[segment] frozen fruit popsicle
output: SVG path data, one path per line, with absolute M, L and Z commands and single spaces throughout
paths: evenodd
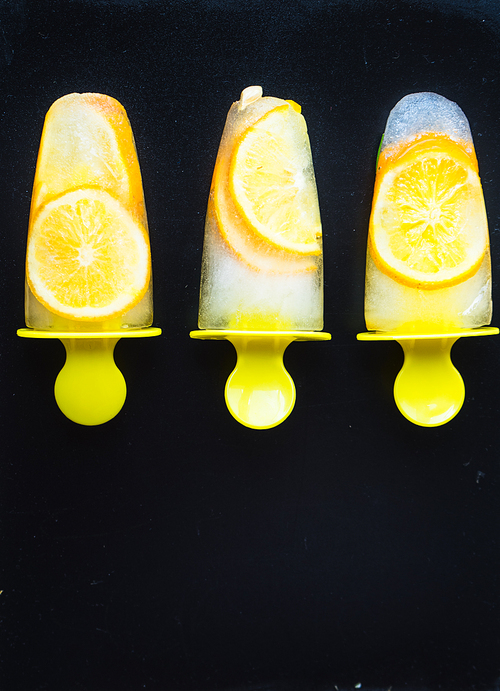
M 366 276 L 365 313 L 367 328 L 382 331 L 401 330 L 419 333 L 430 331 L 477 327 L 491 323 L 491 277 L 488 226 L 475 152 L 468 121 L 458 105 L 435 93 L 416 93 L 404 97 L 389 114 L 378 161 L 368 243 Z
M 263 96 L 261 86 L 253 86 L 245 89 L 230 109 L 220 144 L 211 187 L 206 218 L 200 295 L 199 330 L 191 333 L 192 338 L 230 339 L 237 351 L 237 365 L 227 381 L 225 391 L 226 403 L 232 415 L 242 424 L 255 429 L 275 427 L 290 414 L 295 402 L 295 389 L 293 381 L 283 365 L 283 352 L 293 340 L 330 340 L 330 334 L 323 333 L 323 284 L 322 235 L 317 192 L 307 128 L 299 106 L 295 102 Z
M 129 120 L 123 107 L 113 98 L 99 94 L 70 94 L 56 101 L 48 111 L 43 129 L 34 182 L 28 236 L 26 270 L 26 322 L 28 327 L 62 331 L 140 328 L 152 324 L 151 264 L 148 231 L 140 170 Z
M 487 327 L 491 319 L 491 275 L 488 226 L 475 152 L 468 121 L 458 105 L 437 94 L 425 92 L 407 95 L 390 112 L 379 153 L 368 239 L 365 293 L 365 320 L 369 333 L 358 334 L 358 340 L 398 340 L 404 351 L 405 359 L 394 385 L 394 397 L 399 410 L 410 421 L 421 426 L 439 426 L 451 420 L 461 409 L 466 393 L 461 375 L 451 362 L 450 350 L 459 337 L 498 334 L 497 327 Z
M 101 424 L 115 416 L 125 401 L 126 383 L 113 358 L 113 348 L 120 337 L 159 336 L 160 329 L 152 327 L 152 298 L 150 246 L 140 169 L 131 128 L 124 108 L 113 98 L 99 94 L 70 94 L 56 101 L 48 111 L 43 129 L 34 182 L 27 241 L 25 314 L 27 328 L 17 331 L 20 336 L 31 338 L 60 338 L 65 346 L 68 358 L 55 383 L 55 396 L 60 409 L 73 421 L 86 425 Z
M 262 87 L 249 87 L 242 92 L 240 100 L 232 105 L 227 118 L 215 166 L 206 219 L 199 316 L 199 327 L 203 329 L 321 330 L 323 325 L 322 244 L 321 224 L 312 159 L 306 124 L 298 105 L 291 101 L 262 96 Z

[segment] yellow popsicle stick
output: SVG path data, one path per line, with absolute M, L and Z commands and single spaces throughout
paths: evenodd
M 161 335 L 161 329 L 154 327 L 129 331 L 121 330 L 106 332 L 66 332 L 46 331 L 24 328 L 17 331 L 18 335 L 25 338 L 60 339 L 64 344 L 66 351 L 66 362 L 56 380 L 55 387 L 55 397 L 60 410 L 71 420 L 79 424 L 89 426 L 100 425 L 114 418 L 122 408 L 126 398 L 126 386 L 125 379 L 115 363 L 113 354 L 115 346 L 120 338 L 141 338 Z
M 324 332 L 286 331 L 199 330 L 190 332 L 190 338 L 203 339 L 229 340 L 237 351 L 237 362 L 225 385 L 225 399 L 229 411 L 235 419 L 243 425 L 253 429 L 267 429 L 277 426 L 289 416 L 293 409 L 296 397 L 295 385 L 283 362 L 284 351 L 290 343 L 296 340 L 331 340 L 331 335 Z
M 356 339 L 364 341 L 387 340 L 397 340 L 403 348 L 405 359 L 394 385 L 394 396 L 396 404 L 401 413 L 411 422 L 419 426 L 432 427 L 442 425 L 451 420 L 461 410 L 465 397 L 465 387 L 462 377 L 451 361 L 451 348 L 458 338 L 499 334 L 499 329 L 495 327 L 484 327 L 476 329 L 461 329 L 451 332 L 417 334 L 400 332 L 367 332 L 358 334 Z

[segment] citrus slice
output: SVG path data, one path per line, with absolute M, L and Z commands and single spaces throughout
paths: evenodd
M 28 237 L 26 271 L 28 283 L 35 297 L 47 308 L 58 315 L 75 320 L 92 321 L 108 319 L 128 311 L 142 298 L 147 289 L 150 277 L 150 254 L 147 230 L 133 218 L 120 203 L 105 191 L 93 189 L 82 189 L 67 193 L 47 203 L 34 218 Z
M 311 154 L 305 121 L 295 107 L 285 103 L 269 111 L 241 134 L 235 146 L 229 170 L 229 191 L 239 214 L 252 233 L 273 247 L 298 255 L 321 255 L 321 223 Z
M 32 208 L 34 213 L 48 201 L 68 191 L 85 187 L 97 187 L 108 192 L 128 207 L 135 210 L 139 219 L 145 215 L 140 171 L 133 136 L 128 118 L 124 108 L 118 101 L 106 95 L 89 93 L 81 94 L 73 93 L 56 100 L 47 113 L 41 140 L 33 191 Z
M 404 285 L 427 289 L 436 289 L 456 285 L 473 275 L 479 268 L 488 246 L 488 230 L 481 185 L 475 160 L 460 145 L 445 137 L 421 140 L 411 147 L 404 146 L 402 155 L 382 155 L 379 161 L 370 226 L 369 247 L 373 260 L 381 271 Z
M 288 251 L 281 250 L 270 244 L 254 233 L 243 220 L 237 210 L 228 189 L 226 166 L 223 159 L 215 165 L 214 184 L 207 208 L 207 221 L 215 227 L 223 240 L 238 259 L 254 270 L 263 271 L 267 273 L 290 274 L 300 273 L 306 271 L 316 271 L 318 267 L 318 257 L 303 255 L 295 255 Z

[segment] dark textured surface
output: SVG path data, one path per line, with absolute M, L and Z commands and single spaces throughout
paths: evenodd
M 412 427 L 396 410 L 391 389 L 403 356 L 397 343 L 357 343 L 355 334 L 363 329 L 364 256 L 378 142 L 390 108 L 406 93 L 430 89 L 458 102 L 469 119 L 474 136 L 490 224 L 495 304 L 499 306 L 500 244 L 500 2 L 411 2 L 160 0 L 96 1 L 2 0 L 0 6 L 0 270 L 2 336 L 0 353 L 2 574 L 1 691 L 345 691 L 360 687 L 364 691 L 495 691 L 499 670 L 499 338 L 463 339 L 454 346 L 454 359 L 466 382 L 467 398 L 459 417 L 440 429 Z M 53 382 L 65 358 L 60 342 L 20 340 L 14 332 L 23 325 L 24 252 L 32 182 L 44 115 L 53 101 L 71 91 L 97 91 L 116 97 L 127 109 L 137 141 L 149 218 L 155 279 L 155 324 L 164 329 L 162 338 L 119 342 L 115 356 L 128 382 L 128 399 L 119 417 L 99 428 L 81 428 L 62 417 L 52 395 Z M 190 341 L 187 333 L 196 327 L 204 213 L 219 140 L 230 103 L 250 84 L 262 84 L 265 93 L 301 103 L 311 137 L 325 236 L 325 330 L 333 332 L 332 343 L 295 343 L 286 352 L 286 363 L 297 385 L 297 404 L 290 418 L 275 430 L 256 432 L 240 426 L 228 415 L 222 389 L 236 357 L 230 343 Z

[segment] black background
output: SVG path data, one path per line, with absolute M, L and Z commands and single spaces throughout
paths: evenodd
M 498 690 L 500 673 L 499 600 L 499 338 L 461 339 L 452 352 L 466 383 L 466 400 L 460 415 L 443 427 L 428 429 L 412 425 L 396 410 L 391 388 L 403 358 L 397 343 L 357 343 L 355 333 L 365 330 L 363 310 L 365 248 L 377 146 L 390 109 L 407 93 L 429 89 L 457 102 L 470 118 L 491 229 L 494 304 L 500 305 L 500 3 L 468 0 L 397 2 L 332 0 L 244 1 L 214 0 L 4 0 L 0 4 L 0 306 L 2 331 L 0 358 L 2 571 L 1 691 L 248 691 L 367 690 Z M 65 358 L 61 342 L 18 339 L 16 329 L 23 326 L 24 254 L 32 183 L 44 115 L 54 100 L 72 91 L 107 93 L 122 102 L 132 123 L 141 164 L 153 252 L 155 324 L 164 330 L 160 338 L 119 341 L 115 357 L 128 382 L 128 398 L 119 416 L 101 427 L 87 428 L 72 423 L 59 412 L 51 389 Z M 204 217 L 212 171 L 227 112 L 243 88 L 260 83 L 265 94 L 297 100 L 308 123 L 324 229 L 325 277 L 325 329 L 334 335 L 330 343 L 292 343 L 284 358 L 298 389 L 293 414 L 276 429 L 255 432 L 236 423 L 226 409 L 222 390 L 236 358 L 229 342 L 191 341 L 189 331 L 196 328 Z

